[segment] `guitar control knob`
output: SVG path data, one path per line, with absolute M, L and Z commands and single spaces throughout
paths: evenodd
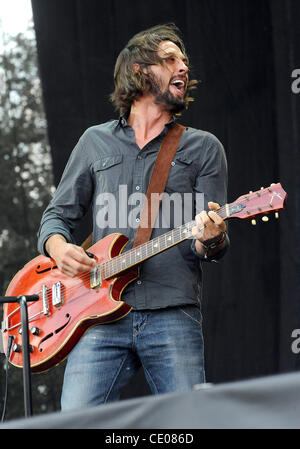
M 14 347 L 12 348 L 14 352 L 19 353 L 21 352 L 22 348 L 22 346 L 16 343 L 12 346 Z
M 40 334 L 40 329 L 37 327 L 33 326 L 30 330 L 30 331 L 32 335 L 36 335 L 36 336 Z

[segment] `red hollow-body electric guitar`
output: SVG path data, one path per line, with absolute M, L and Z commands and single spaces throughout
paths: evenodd
M 39 301 L 28 303 L 29 339 L 31 372 L 42 372 L 60 363 L 69 353 L 87 329 L 93 325 L 109 323 L 122 318 L 130 312 L 131 307 L 121 300 L 121 294 L 125 287 L 139 275 L 139 263 L 191 237 L 195 222 L 192 221 L 132 249 L 122 252 L 128 240 L 126 236 L 119 234 L 110 234 L 89 248 L 89 252 L 93 254 L 97 261 L 97 265 L 93 270 L 71 278 L 62 274 L 49 258 L 40 255 L 29 262 L 15 275 L 6 292 L 6 296 L 39 295 Z M 216 211 L 223 219 L 235 218 L 248 219 L 258 215 L 275 212 L 284 207 L 286 194 L 279 183 L 267 188 L 241 196 L 233 203 L 224 205 Z M 16 367 L 23 367 L 22 346 L 22 334 L 20 308 L 15 302 L 4 305 L 1 329 L 4 347 L 7 348 L 9 335 L 13 337 L 13 349 L 9 361 Z

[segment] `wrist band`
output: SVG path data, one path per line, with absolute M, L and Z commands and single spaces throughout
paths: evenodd
M 226 231 L 223 231 L 219 239 L 217 241 L 213 242 L 209 245 L 206 245 L 199 240 L 201 245 L 204 249 L 205 251 L 204 258 L 207 259 L 208 257 L 208 252 L 211 250 L 216 248 L 224 242 L 226 238 Z

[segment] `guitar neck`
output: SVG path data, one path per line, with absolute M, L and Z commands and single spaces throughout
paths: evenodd
M 101 272 L 104 279 L 108 279 L 121 273 L 128 269 L 185 240 L 192 237 L 192 229 L 195 225 L 195 220 L 178 227 L 127 251 L 105 262 L 101 266 Z M 240 196 L 237 200 L 230 204 L 226 204 L 215 211 L 222 219 L 236 218 L 249 220 L 255 216 L 277 211 L 284 208 L 285 199 L 287 194 L 282 188 L 281 184 L 278 183 L 254 192 L 250 191 L 248 194 Z
M 195 221 L 193 220 L 170 231 L 129 250 L 104 263 L 102 272 L 104 278 L 109 278 L 117 275 L 121 272 L 140 263 L 169 248 L 187 239 L 192 237 L 192 229 L 195 225 Z M 216 211 L 217 214 L 224 219 L 229 217 L 232 205 L 227 204 Z

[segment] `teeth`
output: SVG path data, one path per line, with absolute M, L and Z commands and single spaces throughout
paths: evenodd
M 172 84 L 182 86 L 186 85 L 185 84 L 182 80 L 176 80 L 171 83 Z

